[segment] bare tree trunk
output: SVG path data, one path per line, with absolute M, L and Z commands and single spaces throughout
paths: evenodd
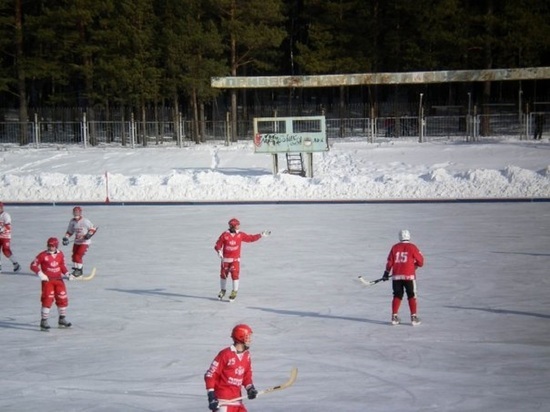
M 159 119 L 158 102 L 155 101 L 154 111 L 155 131 L 155 137 L 156 145 L 158 145 L 163 143 L 163 139 L 161 135 L 161 130 L 159 127 Z
M 231 114 L 230 118 L 231 126 L 231 135 L 230 137 L 232 142 L 236 142 L 237 140 L 237 112 L 238 114 L 237 107 L 237 93 L 236 89 L 231 89 Z
M 182 142 L 184 137 L 180 135 L 180 130 L 181 132 L 179 121 L 180 121 L 179 112 L 179 102 L 178 98 L 177 93 L 174 93 L 172 100 L 173 101 L 172 106 L 172 112 L 171 116 L 174 127 L 174 134 L 175 138 L 178 143 L 178 144 Z
M 238 113 L 237 106 L 237 93 L 236 89 L 231 89 L 231 134 L 230 138 L 232 142 L 236 142 L 238 133 L 237 128 L 237 117 Z M 237 70 L 238 66 L 237 59 L 236 38 L 234 33 L 231 33 L 230 43 L 231 63 L 231 72 L 232 76 L 237 76 Z M 231 6 L 231 21 L 235 20 L 236 10 L 236 5 L 235 0 L 233 0 Z
M 200 144 L 199 127 L 199 121 L 198 108 L 197 93 L 196 88 L 192 88 L 192 94 L 191 99 L 192 99 L 193 121 L 193 138 L 196 144 Z
M 22 0 L 15 0 L 15 35 L 17 82 L 19 101 L 19 114 L 20 126 L 19 145 L 26 145 L 29 143 L 28 128 L 28 113 L 26 101 L 26 87 L 25 83 L 26 79 L 26 74 L 23 68 L 22 59 L 23 61 L 23 41 L 22 18 Z
M 493 18 L 494 9 L 493 0 L 487 0 L 486 22 L 487 20 L 484 50 L 484 65 L 486 69 L 491 69 L 493 61 L 492 57 L 491 40 L 493 37 L 493 28 L 491 22 Z M 482 97 L 482 112 L 483 114 L 481 124 L 481 131 L 480 132 L 482 136 L 487 136 L 491 133 L 490 129 L 489 116 L 487 116 L 490 112 L 488 104 L 490 102 L 491 90 L 491 82 L 486 80 L 483 84 Z
M 344 86 L 340 86 L 339 89 L 340 98 L 339 109 L 340 127 L 339 134 L 340 132 L 340 137 L 345 137 L 345 127 L 343 119 L 344 119 L 345 109 L 345 97 L 346 95 Z
M 121 110 L 122 115 L 121 122 L 121 142 L 122 146 L 126 146 L 127 145 L 127 141 L 128 135 L 127 137 L 125 126 L 126 126 L 125 121 L 126 111 L 126 107 L 122 105 Z
M 87 110 L 87 119 L 90 123 L 90 127 L 88 129 L 89 143 L 93 146 L 98 146 L 97 129 L 95 125 L 95 117 L 94 102 L 90 98 L 93 94 L 93 88 L 92 69 L 93 63 L 91 55 L 89 53 L 85 52 L 82 58 L 84 90 L 84 110 Z M 86 26 L 80 20 L 77 24 L 80 42 L 84 45 L 86 42 Z
M 89 143 L 93 146 L 97 146 L 98 144 L 97 133 L 97 129 L 95 119 L 95 110 L 93 105 L 89 105 L 88 110 L 87 121 L 89 125 L 88 130 L 88 139 Z
M 111 113 L 110 104 L 109 100 L 105 100 L 105 119 L 107 123 L 105 133 L 106 131 L 106 143 L 110 144 L 114 141 L 113 126 L 112 128 L 111 121 Z
M 199 131 L 201 143 L 206 141 L 206 125 L 205 110 L 205 106 L 203 101 L 199 105 L 199 121 L 200 126 Z
M 142 143 L 145 148 L 148 144 L 147 134 L 146 125 L 147 127 L 146 120 L 146 110 L 145 103 L 143 100 L 141 106 L 141 111 L 142 133 L 142 139 L 143 139 Z

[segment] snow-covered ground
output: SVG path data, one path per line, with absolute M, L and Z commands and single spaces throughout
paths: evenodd
M 0 153 L 1 196 L 14 222 L 12 248 L 24 270 L 19 274 L 10 273 L 11 264 L 2 256 L 0 335 L 0 411 L 139 412 L 208 411 L 203 375 L 217 351 L 230 344 L 229 331 L 236 323 L 246 322 L 255 330 L 252 348 L 256 386 L 260 389 L 284 382 L 295 365 L 300 371 L 294 387 L 246 402 L 250 412 L 302 411 L 455 412 L 545 411 L 550 401 L 547 382 L 550 375 L 550 302 L 548 268 L 550 264 L 550 202 L 533 202 L 361 204 L 276 204 L 280 200 L 455 198 L 549 198 L 548 143 L 512 142 L 473 145 L 400 143 L 373 145 L 350 141 L 334 143 L 329 153 L 315 155 L 313 180 L 284 174 L 272 176 L 270 156 L 252 154 L 250 145 L 202 146 L 185 149 L 9 149 Z M 85 259 L 85 268 L 98 267 L 94 280 L 68 282 L 72 329 L 39 332 L 39 281 L 27 268 L 49 236 L 63 236 L 73 207 L 56 203 L 106 200 L 104 173 L 108 171 L 111 201 L 155 201 L 270 200 L 271 204 L 211 204 L 152 206 L 84 205 L 84 214 L 100 228 Z M 401 228 L 410 228 L 414 240 L 426 257 L 426 266 L 418 271 L 419 312 L 423 325 L 411 327 L 406 302 L 401 306 L 402 326 L 389 326 L 391 294 L 390 281 L 366 288 L 357 281 L 358 274 L 374 280 L 382 275 L 387 254 Z M 233 304 L 217 301 L 219 261 L 212 246 L 234 215 L 242 221 L 242 230 L 252 234 L 270 228 L 272 236 L 244 246 L 239 298 Z M 18 202 L 55 202 L 56 206 L 21 206 Z
M 550 142 L 504 140 L 482 143 L 418 143 L 402 141 L 387 141 L 371 144 L 358 139 L 332 140 L 330 151 L 313 154 L 313 179 L 282 173 L 273 175 L 271 155 L 254 153 L 252 142 L 242 142 L 229 146 L 210 144 L 185 147 L 117 148 L 81 148 L 66 146 L 41 149 L 10 147 L 0 153 L 1 197 L 4 202 L 103 202 L 108 197 L 111 202 L 172 202 L 358 200 L 505 198 L 550 198 Z M 279 155 L 280 173 L 287 167 L 284 155 Z

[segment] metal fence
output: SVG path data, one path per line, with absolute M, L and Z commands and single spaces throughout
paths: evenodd
M 422 142 L 447 140 L 468 141 L 475 141 L 481 138 L 488 139 L 504 136 L 521 140 L 532 139 L 536 131 L 544 137 L 550 135 L 550 112 L 534 112 L 527 115 L 509 114 L 446 116 L 427 116 L 422 118 L 411 116 L 362 118 L 326 119 L 327 138 L 332 139 L 351 137 L 364 138 L 368 143 L 388 139 L 403 139 Z M 86 121 L 85 117 L 80 121 L 48 121 L 37 119 L 33 122 L 0 122 L 0 145 L 10 144 L 17 145 L 23 144 L 38 147 L 54 144 L 72 144 L 86 146 L 126 146 L 130 147 L 156 145 L 186 146 L 194 142 L 191 135 L 192 122 L 184 119 L 177 122 L 164 121 L 152 122 L 128 121 Z M 206 121 L 201 124 L 200 142 L 223 141 L 230 145 L 230 124 L 225 121 Z M 240 140 L 253 140 L 253 120 L 249 121 L 239 121 L 237 134 Z M 22 136 L 27 136 L 27 142 L 22 141 Z

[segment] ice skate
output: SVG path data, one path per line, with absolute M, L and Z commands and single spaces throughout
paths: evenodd
M 421 324 L 421 321 L 419 317 L 415 314 L 414 314 L 412 315 L 411 316 L 411 322 L 413 326 L 416 326 Z
M 81 268 L 73 268 L 72 276 L 77 277 L 79 277 L 83 275 L 83 269 Z
M 392 325 L 396 325 L 400 324 L 400 319 L 397 314 L 393 314 L 392 316 L 391 323 Z
M 2 267 L 0 263 L 0 273 L 2 273 Z
M 41 319 L 40 325 L 40 329 L 43 331 L 49 331 L 50 327 L 48 323 L 47 319 Z
M 233 290 L 230 295 L 229 297 L 229 301 L 232 302 L 236 299 L 237 295 L 237 291 L 235 290 Z
M 67 328 L 71 327 L 72 324 L 66 320 L 65 316 L 60 316 L 58 322 L 58 327 L 61 328 Z
M 217 296 L 218 298 L 218 300 L 222 300 L 226 293 L 226 290 L 225 289 L 221 289 Z
M 20 264 L 18 262 L 14 262 L 13 265 L 13 272 L 17 272 L 20 271 L 21 267 L 20 269 Z

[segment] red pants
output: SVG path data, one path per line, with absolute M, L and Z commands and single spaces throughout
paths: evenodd
M 67 307 L 68 305 L 68 297 L 66 289 L 66 285 L 62 279 L 52 279 L 47 282 L 42 281 L 42 288 L 41 299 L 42 307 L 51 308 L 54 300 L 58 308 Z
M 11 239 L 0 238 L 0 247 L 3 254 L 8 258 L 12 256 L 12 253 L 10 245 L 11 243 Z
M 73 245 L 72 256 L 72 262 L 77 263 L 83 263 L 83 257 L 87 251 L 89 245 L 85 244 L 75 244 Z
M 230 275 L 233 280 L 237 280 L 239 279 L 240 271 L 240 263 L 239 261 L 236 261 L 232 262 L 222 262 L 221 266 L 220 275 L 221 279 L 225 279 Z

